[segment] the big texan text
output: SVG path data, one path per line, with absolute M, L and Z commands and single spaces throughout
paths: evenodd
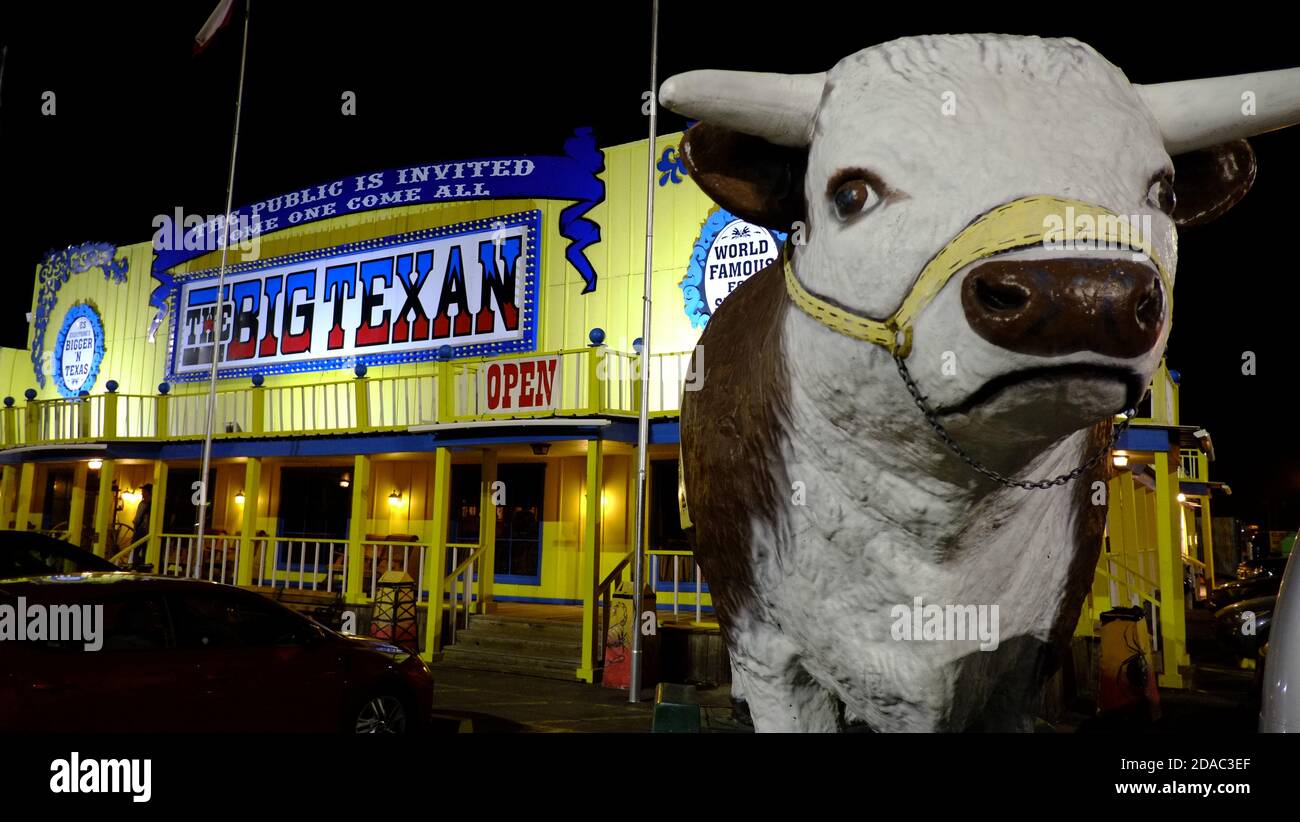
M 497 225 L 487 229 L 321 257 L 308 262 L 273 262 L 262 270 L 227 276 L 220 322 L 221 368 L 271 366 L 385 353 L 432 352 L 444 345 L 456 346 L 518 340 L 523 336 L 524 279 L 531 251 L 528 225 Z M 203 372 L 210 368 L 217 311 L 215 279 L 205 279 L 181 285 L 174 369 L 178 375 Z

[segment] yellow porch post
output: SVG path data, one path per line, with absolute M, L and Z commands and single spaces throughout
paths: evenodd
M 117 552 L 116 543 L 113 543 L 113 551 L 109 550 L 110 539 L 115 539 L 116 535 L 114 525 L 116 515 L 114 495 L 112 489 L 115 479 L 115 460 L 105 458 L 99 471 L 99 488 L 96 504 L 94 525 L 96 533 L 94 551 L 98 556 L 108 557 Z
M 423 587 L 428 591 L 427 616 L 424 657 L 427 662 L 437 658 L 441 651 L 442 613 L 450 503 L 451 457 L 449 448 L 437 447 L 434 453 L 434 468 L 431 483 L 434 502 L 430 527 L 432 532 L 429 553 L 424 569 L 425 578 Z M 454 601 L 451 619 L 455 619 Z
M 477 593 L 480 613 L 487 613 L 492 610 L 492 602 L 494 578 L 494 558 L 496 513 L 493 486 L 497 479 L 497 453 L 489 448 L 484 450 L 481 463 L 481 488 L 479 510 L 479 543 L 482 547 L 481 560 L 478 567 L 478 588 Z
M 243 487 L 245 502 L 241 516 L 240 545 L 236 573 L 236 585 L 249 587 L 252 583 L 252 573 L 255 556 L 257 552 L 256 535 L 259 507 L 260 481 L 262 462 L 260 458 L 249 457 L 245 464 L 245 477 Z
M 361 604 L 365 603 L 364 584 L 364 544 L 371 507 L 371 470 L 372 458 L 368 455 L 355 455 L 351 487 L 352 491 L 347 566 L 347 577 L 345 581 L 345 601 L 349 604 Z
M 589 440 L 587 444 L 585 517 L 582 541 L 581 569 L 579 583 L 583 604 L 583 624 L 581 665 L 576 672 L 577 679 L 593 683 L 597 649 L 596 643 L 597 587 L 599 583 L 600 564 L 599 560 L 601 521 L 601 490 L 603 486 L 603 440 Z
M 1120 550 L 1121 561 L 1127 568 L 1143 574 L 1142 559 L 1140 552 L 1142 543 L 1138 526 L 1137 502 L 1133 471 L 1124 471 L 1118 478 L 1118 487 Z M 1125 571 L 1124 577 L 1125 600 L 1112 605 L 1127 607 L 1133 605 L 1133 589 L 1140 591 L 1145 589 L 1140 580 L 1133 580 Z M 1110 501 L 1113 507 L 1118 499 L 1113 496 Z M 1114 545 L 1115 535 L 1112 531 L 1112 548 Z
M 74 470 L 74 475 L 71 493 L 67 541 L 74 545 L 81 546 L 81 537 L 83 529 L 87 484 L 89 469 L 87 463 L 78 461 Z
M 164 522 L 166 491 L 169 469 L 167 463 L 158 459 L 154 464 L 152 483 L 152 495 L 149 516 L 149 533 L 144 562 L 153 567 L 155 573 L 161 573 L 161 534 Z M 211 493 L 209 493 L 209 504 L 211 504 Z M 198 546 L 201 555 L 202 546 Z
M 18 466 L 6 464 L 3 468 L 3 474 L 0 480 L 0 526 L 7 528 L 13 527 L 17 499 L 19 476 L 20 470 Z
M 1206 564 L 1208 577 L 1208 590 L 1212 591 L 1215 586 L 1215 569 L 1210 495 L 1208 493 L 1200 498 L 1201 504 L 1201 541 L 1203 549 L 1203 560 Z
M 1160 686 L 1182 688 L 1182 678 L 1178 667 L 1187 659 L 1181 549 L 1175 538 L 1177 518 L 1180 514 L 1180 506 L 1175 497 L 1177 485 L 1176 466 L 1168 451 L 1154 453 L 1154 469 L 1156 484 L 1154 513 L 1160 598 L 1161 641 L 1164 671 L 1160 677 Z
M 15 529 L 21 531 L 29 530 L 32 501 L 36 480 L 36 463 L 25 462 L 22 466 L 18 489 L 17 507 L 15 517 Z

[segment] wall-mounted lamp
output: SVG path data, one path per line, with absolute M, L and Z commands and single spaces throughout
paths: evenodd
M 1185 502 L 1187 498 L 1185 494 L 1180 492 L 1178 493 L 1176 498 L 1179 503 Z
M 350 488 L 350 473 L 344 473 L 339 481 L 339 487 L 344 488 Z
M 134 504 L 138 504 L 142 499 L 142 492 L 138 489 L 134 490 L 129 490 L 123 493 L 123 497 L 125 500 Z
M 89 470 L 96 471 L 101 470 L 103 463 L 103 459 L 96 458 L 89 460 L 88 465 Z
M 392 507 L 399 507 L 402 502 L 402 494 L 396 489 L 388 496 L 389 505 Z
M 234 500 L 237 505 L 243 505 L 245 502 L 245 495 L 242 489 L 235 494 Z
M 530 444 L 533 454 L 539 456 L 543 456 L 547 455 L 551 446 L 550 443 L 544 442 L 535 442 Z
M 1123 452 L 1116 452 L 1113 454 L 1112 461 L 1113 465 L 1118 468 L 1123 468 L 1128 466 L 1129 458 L 1127 454 Z

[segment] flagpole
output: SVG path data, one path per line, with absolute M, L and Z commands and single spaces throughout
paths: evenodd
M 233 209 L 233 189 L 235 174 L 244 84 L 251 4 L 251 0 L 246 0 L 238 89 L 229 168 L 225 212 L 222 230 L 222 253 L 217 285 L 216 313 L 213 325 L 213 349 L 207 400 L 205 429 L 200 476 L 200 503 L 195 558 L 192 575 L 196 577 L 200 574 L 206 518 L 209 502 L 208 474 L 210 469 L 215 412 L 218 370 L 221 354 L 220 340 L 223 322 L 224 304 L 223 296 L 228 259 L 231 214 Z
M 653 230 L 655 195 L 655 173 L 657 126 L 657 58 L 659 1 L 652 0 L 652 15 L 651 70 L 647 180 L 645 267 L 643 279 L 643 301 L 642 342 L 638 360 L 640 383 L 640 394 L 637 455 L 638 463 L 635 517 L 635 551 L 633 571 L 634 601 L 632 652 L 630 671 L 629 702 L 635 703 L 640 701 L 644 641 L 641 626 L 643 607 L 644 564 L 646 551 L 645 516 L 647 497 L 649 412 L 648 366 L 650 353 L 653 257 Z
M 7 61 L 7 44 L 0 46 L 0 99 L 2 99 L 3 81 L 5 65 Z

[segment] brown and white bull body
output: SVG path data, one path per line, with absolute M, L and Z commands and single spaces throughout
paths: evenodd
M 802 238 L 787 247 L 791 283 L 779 263 L 756 275 L 725 302 L 704 330 L 701 387 L 684 395 L 681 436 L 684 475 L 699 557 L 728 640 L 737 682 L 759 730 L 836 730 L 848 716 L 881 731 L 1027 729 L 1053 651 L 1071 635 L 1095 567 L 1106 513 L 1094 494 L 1109 465 L 1102 459 L 1072 482 L 1042 490 L 1008 487 L 973 469 L 938 438 L 906 388 L 889 348 L 856 337 L 793 299 L 797 288 L 843 316 L 883 320 L 909 301 L 923 270 L 981 218 L 995 233 L 1004 209 L 1049 211 L 1052 203 L 1086 203 L 1144 226 L 1144 254 L 1113 248 L 1052 249 L 1028 242 L 968 254 L 907 322 L 910 344 L 897 350 L 939 423 L 991 472 L 1026 480 L 1064 475 L 1107 446 L 1113 415 L 1134 405 L 1158 364 L 1170 331 L 1177 224 L 1205 222 L 1235 204 L 1254 179 L 1253 155 L 1241 138 L 1300 119 L 1300 73 L 1290 71 L 1161 86 L 1136 86 L 1088 46 L 1071 40 L 975 35 L 906 38 L 854 53 L 823 76 L 693 72 L 670 79 L 660 93 L 665 106 L 701 120 L 683 139 L 683 152 L 695 182 L 732 212 Z M 998 608 L 995 649 L 977 640 L 918 641 L 899 638 L 897 612 L 919 600 L 929 605 Z M 1256 96 L 1254 120 L 1238 114 L 1244 91 Z M 1188 153 L 1177 165 L 1180 206 L 1172 206 L 1176 154 Z

